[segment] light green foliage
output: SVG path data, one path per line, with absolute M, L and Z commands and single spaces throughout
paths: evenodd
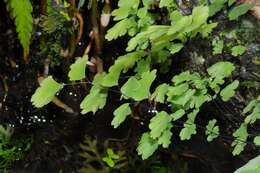
M 198 6 L 193 9 L 192 15 L 186 16 L 182 16 L 179 11 L 174 11 L 171 15 L 172 22 L 171 26 L 163 25 L 152 25 L 148 27 L 131 39 L 128 43 L 127 51 L 131 51 L 135 49 L 139 50 L 140 49 L 146 49 L 149 42 L 152 44 L 152 50 L 158 52 L 162 51 L 165 48 L 173 54 L 178 52 L 182 48 L 184 43 L 188 37 L 195 37 L 199 32 L 203 37 L 207 37 L 214 27 L 216 27 L 216 23 L 212 24 L 207 24 L 207 20 L 209 11 L 208 7 L 204 6 Z M 174 43 L 173 44 L 174 40 L 180 40 L 184 42 L 179 44 Z
M 150 87 L 156 76 L 156 70 L 154 70 L 150 72 L 146 72 L 142 74 L 141 79 L 137 79 L 137 78 L 133 76 L 130 78 L 128 80 L 121 88 L 122 96 L 125 98 L 131 98 L 137 101 L 140 101 L 148 98 L 149 94 Z
M 180 20 L 175 21 L 174 25 L 172 25 L 170 29 L 169 29 L 167 34 L 169 35 L 174 34 L 178 32 L 184 30 L 182 29 L 186 28 L 192 24 L 192 18 L 193 20 L 192 16 L 184 16 L 179 19 Z
M 228 6 L 234 5 L 233 4 L 237 1 L 235 0 L 228 0 Z
M 117 85 L 118 85 L 118 80 L 122 71 L 124 74 L 129 69 L 133 67 L 137 61 L 145 55 L 143 51 L 137 51 L 135 52 L 126 54 L 126 55 L 118 57 L 118 58 L 115 62 L 109 69 L 109 70 L 108 74 L 106 74 L 103 80 L 102 85 L 107 87 L 111 87 Z
M 234 154 L 232 155 L 238 155 L 243 151 L 245 146 L 246 146 L 247 136 L 248 138 L 247 126 L 244 122 L 233 134 L 233 135 L 235 139 L 232 143 L 232 145 L 234 148 L 232 153 Z
M 224 78 L 230 76 L 235 69 L 235 67 L 232 63 L 225 61 L 227 62 L 223 61 L 220 61 L 222 62 L 219 62 L 213 65 L 207 69 L 208 72 L 211 77 L 216 78 Z
M 222 98 L 222 100 L 226 102 L 227 101 L 232 97 L 234 96 L 235 92 L 235 91 L 239 85 L 239 81 L 237 80 L 234 81 L 223 89 L 220 93 L 220 94 Z
M 210 86 L 217 94 L 220 90 L 219 84 L 220 85 L 222 85 L 224 82 L 224 78 L 230 76 L 235 69 L 235 67 L 232 63 L 223 61 L 221 62 L 219 62 L 211 66 L 211 67 L 207 69 L 208 73 L 210 76 Z
M 32 11 L 33 9 L 30 0 L 8 0 L 7 2 L 10 8 L 11 15 L 14 19 L 15 20 L 16 30 L 18 34 L 19 39 L 24 50 L 24 54 L 27 55 L 29 54 L 29 47 L 32 33 L 33 23 Z
M 187 140 L 191 139 L 191 135 L 196 134 L 196 125 L 194 123 L 190 124 L 191 122 L 188 120 L 187 120 L 184 125 L 184 128 L 181 130 L 180 135 L 181 140 Z
M 163 16 L 167 21 L 158 20 L 160 16 L 149 11 L 156 4 L 150 5 L 155 1 L 143 0 L 120 0 L 118 3 L 118 8 L 113 11 L 112 14 L 117 22 L 107 33 L 105 37 L 109 41 L 125 35 L 131 36 L 126 49 L 128 53 L 117 58 L 106 74 L 97 74 L 94 79 L 92 88 L 81 104 L 82 114 L 90 112 L 95 113 L 98 109 L 102 109 L 106 104 L 109 87 L 121 87 L 122 100 L 124 104 L 117 108 L 114 112 L 114 118 L 110 124 L 116 128 L 122 123 L 131 112 L 130 103 L 124 103 L 127 100 L 135 101 L 137 105 L 141 100 L 156 104 L 158 102 L 167 105 L 171 105 L 172 109 L 168 113 L 164 111 L 157 113 L 154 117 L 150 119 L 149 127 L 149 131 L 142 134 L 137 150 L 142 159 L 146 159 L 152 155 L 160 145 L 164 148 L 170 147 L 174 121 L 185 119 L 181 131 L 179 135 L 182 140 L 189 140 L 193 135 L 197 133 L 195 120 L 201 108 L 205 103 L 214 100 L 219 94 L 225 102 L 230 99 L 234 94 L 239 83 L 236 81 L 228 85 L 222 90 L 225 80 L 231 76 L 236 67 L 232 63 L 224 61 L 216 63 L 207 69 L 207 74 L 201 75 L 199 73 L 186 71 L 172 77 L 172 82 L 159 84 L 151 96 L 150 89 L 152 84 L 157 76 L 154 67 L 158 67 L 166 73 L 172 59 L 171 54 L 176 54 L 184 47 L 186 42 L 191 39 L 198 36 L 206 38 L 217 25 L 217 23 L 209 23 L 208 18 L 221 10 L 226 1 L 214 1 L 210 7 L 202 5 L 194 7 L 191 15 L 183 16 L 173 0 L 160 0 L 159 8 L 166 7 L 168 16 Z M 240 153 L 246 144 L 237 141 L 247 140 L 247 131 L 246 122 L 233 134 L 236 139 L 233 143 L 234 149 L 234 154 Z M 211 141 L 219 135 L 219 128 L 216 124 L 216 119 L 209 121 L 206 130 L 207 140 Z M 224 41 L 217 39 L 212 43 L 214 48 L 213 53 L 214 55 L 223 53 Z M 130 76 L 126 82 L 119 77 L 130 70 L 136 74 Z M 74 62 L 80 67 L 76 68 L 81 71 L 80 75 L 74 75 L 80 79 L 85 78 L 82 71 L 84 63 Z M 114 165 L 113 160 L 109 155 L 104 161 L 113 168 Z M 244 112 L 250 116 L 253 111 L 253 107 Z M 256 120 L 255 115 L 248 118 L 248 123 Z M 72 69 L 77 67 L 72 65 Z
M 131 114 L 131 109 L 129 105 L 129 103 L 126 103 L 122 105 L 115 110 L 113 114 L 114 114 L 114 117 L 111 123 L 111 125 L 115 128 L 117 128 L 121 123 L 125 121 L 126 117 Z
M 86 65 L 88 60 L 88 56 L 86 55 L 85 54 L 82 58 L 78 58 L 75 63 L 70 66 L 70 70 L 68 75 L 70 80 L 70 81 L 83 80 L 81 79 L 85 78 L 85 73 Z
M 252 159 L 246 164 L 240 168 L 235 171 L 234 173 L 256 173 L 260 172 L 260 157 L 258 154 L 258 156 Z
M 151 137 L 149 133 L 143 133 L 143 134 L 140 141 L 139 140 L 139 144 L 137 150 L 139 155 L 141 155 L 143 160 L 147 159 L 149 157 L 155 152 L 158 147 L 158 143 L 157 140 L 156 140 L 152 138 Z
M 218 120 L 214 119 L 209 121 L 207 127 L 206 125 L 206 130 L 205 132 L 207 136 L 207 141 L 210 142 L 214 139 L 218 137 L 219 133 L 219 127 L 215 125 L 217 121 Z
M 171 133 L 172 124 L 169 123 L 167 127 L 163 132 L 162 134 L 158 139 L 158 144 L 162 145 L 163 148 L 168 148 L 171 143 L 172 131 Z
M 250 123 L 251 124 L 255 123 L 257 119 L 260 119 L 260 100 L 259 98 L 254 100 L 250 101 L 246 107 L 244 108 L 243 113 L 245 116 L 246 114 L 245 122 L 246 124 Z
M 151 58 L 145 58 L 147 59 L 142 59 L 138 61 L 135 69 L 133 70 L 137 73 L 136 76 L 140 76 L 145 72 L 149 71 L 150 69 L 151 62 Z
M 107 156 L 102 158 L 102 159 L 109 167 L 113 168 L 115 165 L 115 160 L 117 160 L 121 157 L 119 155 L 115 154 L 113 150 L 110 148 L 108 148 L 107 151 Z
M 171 122 L 171 116 L 170 116 L 165 112 L 163 111 L 158 113 L 150 120 L 149 129 L 151 130 L 150 134 L 153 139 L 155 139 L 161 136 L 164 131 L 168 128 Z
M 246 50 L 246 47 L 241 45 L 236 46 L 232 47 L 231 52 L 232 55 L 236 57 L 244 54 Z
M 149 1 L 142 1 L 143 7 L 138 9 L 139 5 L 140 4 L 141 4 L 140 0 L 131 0 L 127 1 L 123 0 L 120 0 L 118 3 L 119 8 L 114 10 L 111 15 L 114 16 L 114 20 L 119 21 L 112 28 L 108 30 L 106 35 L 105 38 L 110 41 L 111 40 L 115 39 L 124 35 L 128 33 L 128 35 L 132 36 L 136 34 L 137 31 L 146 27 L 149 25 L 154 23 L 153 16 L 147 11 L 150 7 L 151 2 Z
M 260 146 L 260 136 L 256 136 L 254 139 L 254 143 L 256 146 Z
M 112 39 L 117 39 L 117 38 L 122 36 L 126 34 L 130 29 L 136 26 L 136 23 L 134 23 L 134 19 L 132 18 L 127 18 L 119 22 L 112 28 L 108 30 L 106 35 L 105 38 L 109 41 L 114 40 Z
M 104 78 L 105 74 L 105 73 L 101 74 L 96 74 L 95 79 L 94 77 L 93 85 L 89 93 L 80 104 L 80 108 L 82 109 L 81 113 L 84 114 L 91 112 L 95 113 L 98 109 L 102 109 L 105 106 L 107 97 L 107 88 L 102 87 L 101 84 Z
M 158 86 L 155 91 L 152 95 L 151 97 L 152 101 L 154 99 L 156 102 L 163 103 L 165 102 L 165 96 L 168 91 L 168 89 L 169 85 L 167 84 L 162 84 Z
M 255 6 L 255 4 L 244 3 L 235 7 L 230 11 L 228 15 L 229 19 L 230 20 L 234 20 L 238 19 L 238 17 L 247 13 L 251 8 Z
M 221 54 L 223 50 L 224 46 L 224 41 L 222 40 L 217 39 L 213 39 L 212 43 L 213 49 L 213 55 Z
M 221 10 L 222 10 L 222 9 L 224 6 L 226 2 L 226 0 L 214 0 L 216 1 L 212 1 L 214 2 L 210 4 L 209 9 L 209 16 L 213 16 L 214 15 Z
M 215 64 L 208 68 L 209 77 L 202 78 L 198 73 L 191 73 L 187 71 L 173 77 L 171 85 L 167 84 L 162 84 L 157 87 L 151 98 L 153 100 L 170 104 L 173 106 L 173 113 L 169 116 L 165 111 L 160 112 L 153 117 L 150 122 L 149 126 L 150 132 L 149 131 L 150 138 L 158 140 L 158 145 L 162 144 L 163 147 L 168 147 L 170 143 L 170 138 L 172 135 L 171 129 L 172 127 L 171 121 L 175 121 L 183 117 L 188 112 L 188 118 L 184 124 L 184 128 L 181 130 L 180 135 L 181 140 L 189 140 L 192 135 L 196 134 L 196 128 L 195 119 L 198 113 L 200 108 L 204 103 L 212 100 L 213 96 L 208 93 L 208 89 L 210 85 L 214 82 L 214 79 L 219 79 L 223 80 L 221 83 L 216 83 L 215 85 L 220 88 L 222 84 L 224 84 L 224 78 L 230 77 L 235 68 L 233 64 L 229 62 L 220 62 Z M 219 128 L 215 125 L 216 121 L 212 120 L 207 127 L 206 135 L 208 136 L 208 140 L 211 141 L 218 136 L 219 132 Z M 224 90 L 224 92 L 226 97 L 231 97 L 234 88 L 237 84 L 237 80 Z M 218 92 L 214 93 L 217 94 Z
M 165 7 L 170 7 L 174 6 L 174 2 L 171 0 L 160 0 L 159 6 L 160 8 Z
M 40 86 L 31 97 L 31 101 L 34 106 L 38 108 L 42 107 L 47 104 L 51 102 L 53 99 L 56 93 L 60 91 L 63 87 L 63 84 L 60 84 L 55 81 L 52 77 L 53 76 L 50 76 L 46 78 L 40 83 Z
M 173 119 L 173 121 L 175 121 L 181 118 L 185 113 L 186 112 L 182 109 L 180 109 L 178 110 L 171 115 Z
M 179 135 L 182 141 L 183 140 L 189 140 L 191 137 L 191 135 L 196 134 L 196 124 L 194 123 L 196 116 L 199 111 L 200 110 L 194 110 L 194 111 L 188 114 L 188 118 L 186 122 L 184 123 L 184 127 L 181 131 Z
M 172 44 L 169 48 L 169 50 L 171 54 L 174 54 L 178 52 L 182 49 L 184 45 L 180 43 L 176 43 L 178 44 Z

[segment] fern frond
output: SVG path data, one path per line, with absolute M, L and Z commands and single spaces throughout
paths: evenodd
M 24 57 L 26 60 L 29 54 L 29 49 L 30 41 L 32 33 L 33 23 L 32 11 L 33 9 L 30 0 L 8 0 L 7 3 L 9 7 L 11 15 L 12 18 L 14 19 L 16 27 L 16 32 L 18 33 L 18 37 L 22 46 L 24 50 Z

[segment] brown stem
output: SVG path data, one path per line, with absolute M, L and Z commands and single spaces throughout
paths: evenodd
M 40 13 L 41 15 L 45 15 L 46 13 L 47 6 L 46 1 L 47 0 L 41 0 L 40 3 Z
M 96 17 L 100 16 L 98 14 L 97 7 L 98 9 L 97 4 L 97 0 L 93 0 L 92 3 L 91 19 L 93 30 L 94 37 L 95 43 L 95 53 L 98 55 L 100 55 L 102 51 L 102 43 L 100 37 L 99 29 L 98 18 Z
M 78 44 L 82 37 L 83 33 L 84 26 L 84 22 L 82 17 L 80 13 L 76 11 L 75 10 L 74 15 L 77 19 L 79 23 L 79 30 L 77 35 L 76 44 Z

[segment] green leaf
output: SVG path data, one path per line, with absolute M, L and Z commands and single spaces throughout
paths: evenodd
M 105 73 L 101 74 L 96 74 L 95 79 L 94 77 L 93 85 L 89 93 L 80 104 L 80 108 L 82 109 L 81 113 L 84 114 L 91 112 L 95 113 L 98 109 L 102 109 L 105 106 L 107 97 L 107 88 L 105 88 L 101 86 L 101 82 L 102 82 L 105 75 Z
M 194 134 L 196 134 L 196 125 L 192 122 L 189 120 L 187 120 L 184 125 L 184 127 L 181 131 L 179 137 L 180 135 L 181 140 L 190 140 L 191 136 Z
M 169 29 L 167 33 L 169 35 L 174 34 L 182 30 L 186 27 L 191 25 L 192 21 L 192 16 L 184 16 L 180 18 L 180 20 L 174 22 L 172 26 Z
M 246 50 L 246 47 L 241 45 L 236 46 L 232 47 L 231 52 L 232 55 L 236 57 L 244 54 Z
M 239 16 L 246 14 L 249 10 L 255 6 L 255 4 L 244 3 L 235 7 L 230 11 L 228 15 L 229 19 L 230 20 L 234 20 L 238 19 Z
M 159 8 L 168 7 L 173 7 L 174 5 L 174 1 L 170 0 L 160 0 L 159 7 Z
M 184 93 L 188 91 L 189 87 L 188 83 L 184 83 L 179 85 L 172 87 L 174 86 L 170 86 L 169 85 L 167 94 L 168 98 L 167 101 L 171 101 L 173 98 L 173 96 L 180 96 L 184 94 Z
M 233 135 L 235 138 L 235 139 L 232 143 L 231 145 L 234 147 L 232 154 L 235 155 L 239 155 L 244 149 L 244 148 L 246 145 L 248 134 L 247 129 L 247 125 L 244 123 L 240 125 L 239 129 L 236 130 L 233 134 Z
M 34 106 L 38 108 L 42 107 L 47 104 L 51 102 L 53 99 L 56 93 L 60 91 L 63 87 L 63 84 L 60 84 L 55 81 L 52 77 L 53 76 L 50 76 L 46 78 L 40 83 L 40 86 L 31 97 L 31 101 Z
M 158 144 L 162 145 L 164 149 L 165 148 L 168 148 L 171 143 L 172 131 L 171 133 L 172 124 L 169 123 L 167 129 L 164 130 L 162 134 L 158 139 Z
M 190 74 L 190 72 L 188 71 L 184 72 L 180 73 L 182 74 L 176 75 L 174 76 L 171 81 L 176 85 L 180 84 L 181 83 L 190 81 L 195 80 L 201 79 L 199 74 L 197 73 Z
M 152 94 L 151 99 L 152 100 L 154 99 L 156 102 L 163 103 L 165 102 L 165 96 L 168 91 L 169 85 L 164 83 L 164 84 L 159 85 L 156 89 L 154 93 Z
M 147 48 L 148 44 L 147 44 L 150 39 L 152 42 L 156 42 L 157 39 L 161 40 L 161 37 L 168 32 L 170 26 L 164 25 L 150 25 L 145 31 L 138 33 L 135 37 L 131 38 L 129 42 L 128 41 L 128 46 L 126 49 L 127 51 L 131 51 L 135 49 L 136 47 L 141 49 L 143 50 Z
M 180 109 L 178 110 L 171 115 L 171 116 L 173 119 L 173 121 L 175 121 L 181 118 L 182 118 L 185 113 L 186 112 L 182 109 Z
M 110 148 L 107 149 L 107 153 L 109 157 L 109 158 L 114 159 L 119 159 L 120 158 L 119 155 L 115 154 L 113 150 Z
M 204 94 L 200 92 L 196 92 L 198 93 L 195 93 L 191 99 L 190 106 L 190 108 L 195 108 L 193 107 L 197 108 L 200 108 L 204 103 L 212 100 L 211 96 L 207 94 Z
M 121 8 L 113 10 L 112 15 L 113 16 L 115 17 L 113 18 L 115 21 L 125 19 L 130 14 L 131 10 L 131 8 L 127 7 L 121 7 Z
M 141 0 L 129 0 L 127 1 L 123 0 L 119 0 L 118 5 L 120 7 L 134 8 L 134 9 L 138 8 L 140 1 Z
M 228 6 L 234 5 L 233 4 L 237 1 L 235 0 L 228 0 Z
M 102 83 L 103 86 L 110 87 L 118 85 L 118 80 L 122 71 L 125 73 L 129 69 L 133 67 L 138 59 L 142 58 L 145 54 L 143 51 L 137 51 L 135 52 L 126 54 L 126 55 L 118 57 L 114 64 L 114 65 L 109 68 L 109 73 L 105 75 L 105 76 Z
M 252 124 L 256 122 L 255 121 L 258 119 L 260 119 L 260 101 L 256 100 L 254 100 L 252 101 L 247 105 L 243 112 L 243 113 L 246 112 L 248 114 L 247 117 L 246 117 L 244 122 L 248 124 L 248 123 Z
M 200 110 L 195 109 L 194 111 L 188 114 L 188 118 L 186 122 L 184 123 L 184 127 L 181 131 L 179 135 L 182 141 L 183 140 L 189 140 L 193 134 L 196 134 L 196 124 L 194 123 L 196 116 L 199 111 Z
M 187 90 L 183 95 L 178 96 L 174 98 L 172 98 L 171 102 L 174 104 L 178 105 L 185 106 L 185 104 L 189 102 L 194 94 L 195 94 L 196 90 L 192 89 Z
M 254 143 L 256 146 L 260 146 L 260 136 L 256 136 L 254 139 Z
M 235 91 L 239 85 L 239 81 L 237 80 L 234 81 L 223 89 L 220 93 L 220 94 L 222 98 L 222 100 L 226 102 L 227 101 L 232 97 L 234 96 L 235 92 Z
M 141 60 L 137 62 L 137 65 L 135 69 L 134 68 L 134 72 L 138 73 L 135 75 L 137 76 L 141 76 L 144 72 L 149 71 L 150 71 L 151 61 L 151 59 L 149 58 L 145 58 L 147 59 L 141 59 Z
M 218 137 L 219 135 L 219 128 L 220 127 L 216 126 L 215 125 L 217 121 L 218 120 L 214 119 L 209 121 L 207 127 L 206 125 L 206 130 L 205 132 L 207 136 L 207 141 L 210 142 L 214 139 Z
M 150 133 L 152 138 L 155 139 L 161 136 L 164 131 L 169 127 L 169 123 L 170 124 L 172 119 L 171 116 L 166 113 L 167 112 L 162 111 L 158 113 L 150 120 L 149 128 L 151 131 Z
M 243 114 L 249 113 L 249 112 L 253 110 L 253 109 L 257 104 L 257 100 L 252 100 L 252 102 L 251 100 L 243 110 Z
M 101 159 L 110 167 L 113 168 L 115 166 L 115 162 L 109 157 L 105 157 Z
M 258 156 L 252 159 L 246 164 L 240 168 L 235 171 L 234 173 L 259 173 L 260 171 L 260 157 L 258 154 Z
M 117 38 L 122 36 L 126 34 L 128 31 L 129 30 L 133 27 L 135 27 L 135 20 L 134 22 L 132 18 L 127 18 L 123 20 L 120 20 L 122 21 L 116 23 L 113 27 L 108 30 L 106 36 L 105 34 L 105 38 L 109 41 L 114 40 L 112 39 L 117 39 Z
M 71 82 L 72 81 L 80 80 L 84 78 L 85 78 L 85 73 L 86 65 L 88 60 L 88 56 L 86 55 L 85 54 L 82 58 L 78 58 L 75 63 L 70 66 L 70 70 L 68 75 Z
M 133 76 L 130 78 L 128 80 L 121 88 L 121 90 L 123 97 L 130 98 L 131 98 L 137 101 L 140 101 L 148 98 L 149 94 L 150 87 L 152 83 L 156 77 L 156 70 L 152 70 L 154 71 L 143 73 L 141 79 L 137 79 L 137 78 Z
M 143 133 L 143 134 L 140 141 L 137 149 L 138 153 L 138 155 L 141 155 L 143 160 L 147 159 L 149 157 L 155 152 L 158 147 L 158 142 L 152 138 L 151 137 L 149 133 Z
M 196 28 L 196 29 L 203 24 L 205 24 L 206 23 L 209 16 L 209 8 L 206 6 L 198 6 L 194 8 L 192 12 L 192 25 L 195 26 L 194 29 Z
M 184 45 L 180 43 L 175 43 L 177 44 L 171 44 L 171 47 L 170 45 L 169 49 L 172 55 L 173 54 L 174 54 L 178 52 L 182 49 Z
M 29 47 L 32 33 L 33 23 L 33 19 L 32 14 L 33 8 L 31 3 L 30 0 L 8 0 L 7 2 L 10 7 L 11 11 L 11 16 L 14 18 L 16 27 L 16 32 L 18 33 L 18 37 L 22 46 L 24 50 L 24 54 L 27 55 L 29 54 Z
M 222 40 L 214 39 L 212 43 L 213 47 L 213 55 L 221 54 L 223 50 L 224 46 L 224 41 Z
M 129 103 L 126 103 L 122 105 L 115 110 L 113 114 L 114 114 L 114 117 L 112 121 L 111 125 L 115 127 L 113 128 L 117 128 L 121 123 L 125 121 L 126 117 L 131 114 L 131 109 L 129 105 Z
M 214 2 L 210 4 L 209 9 L 209 15 L 210 17 L 214 15 L 221 10 L 222 10 L 226 1 L 227 0 L 215 0 Z
M 200 34 L 201 32 L 202 38 L 204 38 L 208 37 L 210 33 L 211 33 L 214 28 L 218 26 L 218 23 L 216 22 L 208 24 L 206 24 L 202 25 L 200 31 L 199 29 Z
M 231 63 L 226 61 L 223 61 L 216 63 L 207 69 L 209 75 L 214 78 L 218 78 L 222 79 L 230 76 L 235 69 L 235 66 Z

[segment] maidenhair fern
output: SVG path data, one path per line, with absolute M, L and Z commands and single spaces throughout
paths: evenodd
M 85 77 L 85 73 L 86 65 L 88 61 L 88 57 L 86 54 L 85 56 L 78 58 L 75 63 L 70 66 L 70 70 L 68 75 L 70 80 L 70 81 L 74 81 L 84 79 Z
M 129 105 L 129 103 L 126 103 L 122 105 L 115 110 L 113 114 L 114 114 L 115 117 L 113 119 L 111 123 L 112 126 L 114 126 L 114 128 L 117 128 L 121 123 L 125 121 L 126 117 L 131 114 L 131 109 Z
M 97 74 L 94 79 L 92 89 L 91 87 L 90 93 L 86 96 L 82 102 L 81 101 L 80 108 L 82 109 L 81 113 L 84 114 L 91 112 L 95 113 L 98 109 L 102 109 L 105 106 L 108 93 L 107 95 L 107 91 L 108 92 L 107 88 L 101 86 L 102 80 L 103 82 L 104 76 L 106 74 L 102 73 L 104 74 Z
M 236 57 L 244 54 L 246 50 L 246 47 L 241 45 L 236 46 L 232 47 L 231 52 L 232 55 Z
M 234 20 L 238 19 L 239 16 L 246 14 L 249 10 L 255 6 L 255 4 L 244 3 L 244 4 L 239 5 L 233 8 L 229 13 L 229 20 Z
M 7 0 L 7 3 L 9 7 L 11 15 L 14 19 L 16 27 L 16 31 L 17 31 L 20 42 L 23 47 L 24 51 L 24 56 L 26 59 L 29 53 L 29 49 L 32 32 L 33 24 L 32 11 L 33 9 L 30 0 Z
M 256 173 L 260 172 L 260 155 L 258 155 L 258 156 L 252 159 L 246 164 L 240 168 L 235 171 L 234 173 Z
M 55 81 L 52 77 L 53 76 L 50 76 L 48 77 L 42 81 L 41 80 L 40 86 L 36 91 L 34 95 L 32 96 L 31 101 L 35 107 L 40 108 L 38 107 L 42 107 L 47 104 L 51 102 L 53 99 L 56 93 L 62 89 L 63 88 L 63 84 L 60 84 Z
M 186 71 L 173 76 L 169 83 L 163 83 L 155 87 L 154 93 L 150 89 L 157 77 L 157 69 L 154 69 L 155 65 L 170 64 L 170 56 L 179 52 L 188 40 L 197 37 L 206 38 L 218 24 L 208 22 L 208 18 L 214 13 L 218 12 L 220 7 L 215 7 L 214 11 L 207 6 L 201 5 L 194 7 L 192 14 L 185 16 L 179 11 L 175 5 L 174 1 L 165 0 L 160 2 L 160 7 L 167 7 L 169 21 L 167 21 L 168 25 L 157 23 L 155 24 L 156 17 L 150 13 L 151 1 L 127 0 L 129 1 L 120 0 L 118 3 L 119 8 L 113 11 L 114 20 L 118 22 L 107 32 L 106 39 L 109 41 L 127 34 L 132 37 L 129 41 L 126 49 L 127 53 L 117 58 L 114 63 L 109 69 L 107 73 L 97 74 L 91 84 L 92 86 L 89 92 L 80 104 L 81 113 L 85 114 L 90 112 L 95 113 L 106 105 L 109 88 L 116 86 L 120 87 L 121 98 L 123 102 L 114 112 L 114 117 L 111 124 L 114 128 L 118 128 L 132 113 L 131 103 L 134 101 L 138 103 L 145 100 L 154 103 L 158 102 L 167 105 L 171 105 L 171 110 L 162 110 L 158 112 L 150 119 L 148 131 L 143 133 L 140 139 L 137 149 L 138 154 L 144 159 L 148 158 L 156 151 L 159 146 L 165 148 L 170 147 L 174 124 L 182 117 L 184 120 L 183 127 L 179 134 L 180 140 L 188 140 L 197 133 L 197 128 L 196 121 L 199 115 L 200 109 L 204 104 L 218 98 L 225 102 L 230 100 L 235 94 L 239 84 L 238 80 L 232 81 L 230 78 L 235 70 L 235 65 L 230 62 L 224 61 L 218 62 L 209 67 L 206 74 L 202 75 L 196 72 Z M 232 145 L 234 148 L 233 155 L 239 154 L 244 148 L 248 136 L 247 131 L 247 125 L 255 122 L 259 117 L 259 101 L 254 101 L 245 108 L 244 113 L 246 115 L 245 122 L 233 133 L 234 139 Z M 80 80 L 84 79 L 87 57 L 80 58 L 72 65 L 69 74 L 70 81 Z M 220 131 L 218 126 L 217 119 L 212 119 L 205 128 L 205 133 L 209 142 L 218 137 Z M 133 69 L 134 74 L 121 84 L 120 75 Z M 38 88 L 32 98 L 32 102 L 36 105 L 44 106 L 47 102 L 37 104 L 37 95 L 41 95 L 41 90 Z M 215 50 L 215 54 L 221 53 L 223 48 L 223 43 Z M 50 95 L 54 96 L 59 90 L 57 87 L 56 91 L 52 89 Z M 259 143 L 259 138 L 255 138 L 256 143 Z M 223 5 L 228 1 L 224 1 L 219 5 Z

